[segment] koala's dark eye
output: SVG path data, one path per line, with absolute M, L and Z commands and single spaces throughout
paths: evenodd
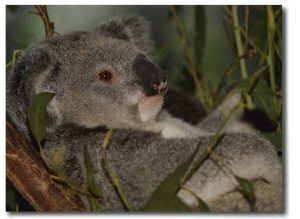
M 112 73 L 106 70 L 101 72 L 98 74 L 98 79 L 102 81 L 106 81 L 106 82 L 112 79 L 113 76 Z

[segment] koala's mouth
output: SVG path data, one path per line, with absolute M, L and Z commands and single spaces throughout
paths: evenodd
M 162 107 L 163 103 L 163 93 L 158 93 L 155 95 L 147 96 L 141 87 L 139 87 L 133 94 L 128 96 L 128 100 L 130 101 L 132 105 L 136 106 L 137 112 L 137 118 L 142 122 L 150 122 L 151 120 L 155 120 Z
M 148 97 L 157 95 L 162 94 L 162 95 L 166 93 L 168 89 L 168 85 L 167 81 L 163 81 L 155 83 L 150 83 L 146 81 L 139 81 L 138 83 L 140 86 L 141 91 Z
M 140 121 L 143 122 L 150 122 L 154 120 L 156 120 L 158 114 L 161 110 L 163 103 L 163 97 L 166 92 L 168 88 L 167 82 L 165 81 L 163 82 L 154 84 L 154 83 L 150 86 L 149 87 L 143 86 L 138 86 L 138 88 L 135 94 L 130 97 L 132 103 L 137 105 L 138 115 Z
M 138 109 L 140 116 L 141 121 L 144 122 L 149 122 L 157 117 L 157 115 L 160 111 L 162 107 L 163 103 L 163 96 L 159 94 L 158 95 L 150 96 L 145 96 L 141 97 L 138 103 Z

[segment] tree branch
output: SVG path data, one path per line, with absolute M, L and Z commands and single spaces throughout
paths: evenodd
M 48 14 L 47 7 L 46 5 L 35 5 L 36 8 L 38 12 L 30 12 L 28 13 L 34 14 L 40 16 L 43 22 L 45 29 L 46 38 L 53 37 L 54 33 L 54 22 L 50 21 L 49 18 Z
M 30 145 L 25 137 L 19 133 L 8 117 L 6 120 L 6 175 L 16 188 L 31 205 L 35 210 L 40 211 L 87 211 L 87 210 L 83 203 L 77 194 L 76 194 L 67 187 L 53 180 L 37 151 Z
M 69 188 L 58 182 L 53 180 L 54 176 L 49 172 L 41 157 L 38 153 L 22 134 L 17 130 L 8 117 L 7 116 L 6 123 L 6 173 L 7 177 L 28 202 L 30 203 L 35 210 L 40 211 L 88 211 L 77 194 Z M 47 6 L 35 6 L 38 12 L 28 12 L 40 16 L 44 23 L 46 38 L 54 36 L 54 22 L 50 22 L 47 10 Z

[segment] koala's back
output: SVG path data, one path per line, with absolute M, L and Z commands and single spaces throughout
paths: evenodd
M 224 209 L 224 205 L 216 204 L 223 198 L 230 198 L 230 193 L 235 191 L 239 187 L 234 180 L 232 174 L 252 180 L 261 180 L 277 188 L 275 197 L 279 205 L 272 206 L 273 200 L 266 201 L 266 196 L 258 197 L 256 201 L 258 210 L 262 204 L 266 205 L 260 211 L 281 211 L 281 166 L 271 144 L 255 135 L 244 133 L 236 134 L 232 133 L 223 135 L 218 142 L 214 151 L 222 160 L 226 167 L 222 166 L 214 157 L 210 156 L 199 168 L 186 185 L 208 204 L 212 204 L 212 211 L 250 211 L 249 203 L 244 200 L 244 204 L 239 208 L 240 201 L 231 200 L 229 205 Z M 159 184 L 181 164 L 198 148 L 195 161 L 203 154 L 212 136 L 190 139 L 163 139 L 159 135 L 147 132 L 129 130 L 115 129 L 109 141 L 107 158 L 117 178 L 118 178 L 128 200 L 133 209 L 137 210 L 143 206 Z M 84 167 L 83 147 L 88 147 L 90 152 L 93 156 L 93 160 L 95 167 L 95 176 L 102 186 L 107 210 L 112 211 L 124 210 L 124 207 L 116 191 L 107 174 L 101 158 L 101 146 L 107 130 L 103 129 L 96 129 L 89 132 L 71 127 L 62 127 L 60 131 L 62 137 L 51 136 L 46 146 L 47 153 L 54 160 L 59 156 L 63 155 L 64 159 L 60 164 L 60 168 L 69 175 L 71 179 L 80 184 L 84 182 L 86 171 Z M 194 199 L 188 194 L 180 192 L 180 196 L 190 205 L 194 206 Z M 232 169 L 231 173 L 227 168 Z M 64 139 L 69 139 L 66 143 Z M 265 200 L 261 202 L 261 198 Z

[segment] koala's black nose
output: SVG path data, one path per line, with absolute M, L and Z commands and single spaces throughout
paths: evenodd
M 163 70 L 160 67 L 143 55 L 138 55 L 134 61 L 133 66 L 133 71 L 136 73 L 137 77 L 137 82 L 142 88 L 146 96 L 150 96 L 155 95 L 161 93 L 165 93 L 167 90 L 167 76 Z

